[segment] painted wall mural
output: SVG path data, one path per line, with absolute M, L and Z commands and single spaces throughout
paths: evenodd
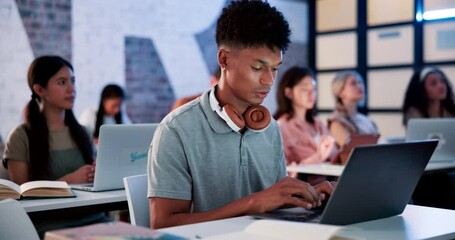
M 101 90 L 107 83 L 117 83 L 125 88 L 127 96 L 126 111 L 130 118 L 136 123 L 159 122 L 167 113 L 175 98 L 192 95 L 201 92 L 209 87 L 209 77 L 217 65 L 216 59 L 215 26 L 217 18 L 222 9 L 226 4 L 227 0 L 196 0 L 192 1 L 178 0 L 133 0 L 123 1 L 101 0 L 0 0 L 0 70 L 0 135 L 5 141 L 8 134 L 14 127 L 23 122 L 22 112 L 31 95 L 26 82 L 26 73 L 29 65 L 34 58 L 46 54 L 60 55 L 72 62 L 75 70 L 77 96 L 74 110 L 77 117 L 86 108 L 97 107 Z M 285 53 L 281 73 L 291 65 L 305 65 L 307 61 L 307 6 L 305 1 L 285 0 L 272 0 L 268 2 L 282 11 L 289 22 L 292 32 L 290 49 Z M 273 90 L 264 104 L 273 112 L 275 108 L 275 94 Z

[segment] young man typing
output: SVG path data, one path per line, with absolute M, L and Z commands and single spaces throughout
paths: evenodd
M 311 208 L 319 206 L 326 196 L 332 192 L 333 186 L 327 182 L 314 186 L 287 176 L 280 132 L 277 124 L 263 108 L 255 109 L 267 96 L 276 78 L 278 69 L 282 62 L 282 54 L 288 46 L 290 32 L 288 24 L 281 13 L 264 1 L 244 1 L 234 1 L 224 9 L 217 23 L 216 39 L 218 47 L 218 61 L 222 71 L 218 85 L 203 94 L 200 98 L 169 114 L 162 122 L 153 138 L 148 167 L 149 183 L 148 195 L 150 204 L 151 228 L 159 228 L 208 221 L 244 215 L 261 213 L 277 209 L 284 206 Z

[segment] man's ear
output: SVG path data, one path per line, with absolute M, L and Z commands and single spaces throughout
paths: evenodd
M 33 86 L 33 90 L 40 98 L 44 98 L 43 97 L 45 93 L 45 89 L 42 86 L 38 84 L 34 84 Z
M 225 70 L 227 68 L 228 64 L 229 50 L 224 47 L 220 47 L 218 50 L 218 56 L 217 54 L 218 60 L 218 62 L 222 70 Z

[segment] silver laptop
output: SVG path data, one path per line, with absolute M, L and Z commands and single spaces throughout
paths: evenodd
M 332 195 L 329 199 L 324 209 L 307 210 L 303 208 L 282 209 L 264 214 L 256 215 L 254 217 L 319 223 L 337 225 L 345 225 L 394 216 L 402 213 L 408 202 L 437 144 L 437 139 L 403 143 L 368 145 L 355 147 Z
M 129 176 L 147 173 L 147 157 L 152 138 L 158 123 L 154 124 L 130 124 L 108 125 L 102 125 L 100 129 L 99 141 L 96 162 L 94 181 L 93 183 L 77 184 L 70 184 L 73 189 L 89 191 L 104 191 L 124 188 L 123 178 Z
M 406 141 L 422 140 L 427 139 L 438 139 L 439 141 L 438 145 L 430 161 L 455 161 L 455 118 L 426 118 L 424 119 L 410 119 L 407 126 L 406 137 Z

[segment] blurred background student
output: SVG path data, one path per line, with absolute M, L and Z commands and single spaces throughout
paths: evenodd
M 203 93 L 200 93 L 195 95 L 187 97 L 184 97 L 176 100 L 170 110 L 171 111 L 193 100 L 200 96 Z M 210 88 L 213 88 L 218 82 L 220 78 L 221 74 L 221 68 L 218 66 L 215 72 L 213 72 L 210 78 Z
M 72 111 L 76 95 L 73 67 L 70 63 L 58 56 L 42 56 L 34 60 L 29 67 L 28 76 L 28 84 L 32 93 L 31 98 L 25 109 L 25 123 L 20 125 L 10 133 L 6 145 L 3 162 L 8 169 L 10 179 L 18 184 L 36 180 L 59 180 L 71 183 L 78 183 L 93 182 L 94 172 L 93 162 L 94 158 L 94 151 L 91 139 L 84 127 L 79 124 Z M 36 219 L 32 219 L 38 232 L 42 236 L 47 230 L 79 225 L 108 220 L 103 213 L 83 214 L 74 212 L 60 219 L 51 219 L 43 215 Z
M 370 118 L 363 114 L 358 112 L 358 106 L 364 99 L 364 83 L 363 79 L 358 72 L 349 70 L 338 72 L 332 82 L 332 91 L 336 101 L 335 110 L 332 115 L 328 119 L 328 126 L 331 133 L 339 147 L 343 146 L 349 138 L 350 134 L 379 134 L 377 126 Z
M 435 67 L 427 67 L 415 72 L 412 76 L 406 91 L 402 110 L 403 112 L 403 123 L 406 127 L 409 118 L 440 118 L 455 117 L 455 110 L 454 93 L 449 80 L 445 74 L 439 69 Z
M 277 110 L 274 116 L 280 127 L 282 135 L 285 154 L 287 165 L 321 163 L 329 160 L 336 154 L 337 150 L 334 139 L 324 124 L 315 117 L 315 105 L 317 93 L 316 82 L 310 69 L 298 67 L 293 67 L 285 72 L 279 83 L 277 93 Z M 325 179 L 318 176 L 308 176 L 308 180 L 310 184 L 314 184 Z
M 121 110 L 123 109 L 122 105 L 125 99 L 125 95 L 123 89 L 119 86 L 115 84 L 109 84 L 104 87 L 102 91 L 98 109 L 89 108 L 84 111 L 81 115 L 79 119 L 80 123 L 88 128 L 93 137 L 96 144 L 98 143 L 98 141 L 100 126 L 104 124 L 127 124 L 131 123 L 131 122 L 126 113 Z
M 410 118 L 448 118 L 455 117 L 455 112 L 454 93 L 449 80 L 445 74 L 439 69 L 435 67 L 428 66 L 414 73 L 407 88 L 403 105 L 403 124 L 406 126 Z M 413 194 L 413 204 L 442 208 L 455 209 L 455 171 L 437 171 L 435 172 L 427 173 L 422 176 Z

